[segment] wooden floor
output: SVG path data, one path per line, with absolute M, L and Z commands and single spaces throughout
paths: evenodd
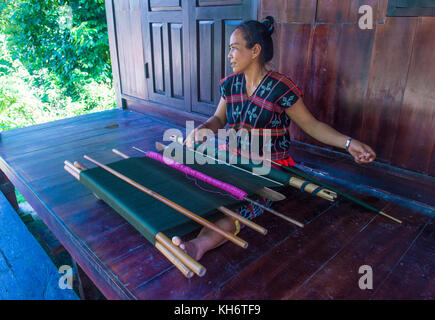
M 381 166 L 360 167 L 340 155 L 317 153 L 301 145 L 295 145 L 295 160 L 308 168 L 312 165 L 325 174 L 336 171 L 345 177 L 354 176 L 360 184 L 365 185 L 378 177 L 387 194 L 397 193 L 405 200 L 409 189 L 409 198 L 425 205 L 424 210 L 366 192 L 364 188 L 349 188 L 348 191 L 375 206 L 402 220 L 404 224 L 399 224 L 361 208 L 345 200 L 339 200 L 333 203 L 287 187 L 281 191 L 287 195 L 287 200 L 275 204 L 274 208 L 305 223 L 305 228 L 301 229 L 266 213 L 255 221 L 270 230 L 265 237 L 246 228 L 241 231 L 240 237 L 250 242 L 246 250 L 229 243 L 208 253 L 200 262 L 208 269 L 206 275 L 188 280 L 131 226 L 107 205 L 97 200 L 90 192 L 63 169 L 63 160 L 78 160 L 92 168 L 82 157 L 86 154 L 104 163 L 120 159 L 109 150 L 115 148 L 130 155 L 138 155 L 131 146 L 154 151 L 154 141 L 162 141 L 164 130 L 177 127 L 184 131 L 181 118 L 162 116 L 150 117 L 128 111 L 113 110 L 0 133 L 0 168 L 35 209 L 44 221 L 106 297 L 112 299 L 433 299 L 435 295 L 435 230 L 433 218 L 434 179 L 430 177 L 417 178 L 404 174 L 384 174 L 389 171 Z M 358 271 L 362 265 L 371 266 L 373 273 L 373 289 L 360 290 L 358 283 L 361 276 Z

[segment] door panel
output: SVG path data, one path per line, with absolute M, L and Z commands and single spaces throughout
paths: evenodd
M 182 98 L 184 95 L 184 80 L 183 82 L 184 75 L 183 68 L 184 70 L 183 57 L 183 24 L 175 23 L 170 25 L 170 41 L 169 39 L 170 47 L 170 60 L 172 79 L 171 77 L 172 96 L 178 98 Z
M 151 34 L 152 62 L 152 77 L 154 86 L 153 91 L 155 93 L 164 94 L 165 92 L 164 62 L 163 41 L 164 27 L 162 23 L 151 23 L 150 27 L 152 31 Z
M 190 104 L 190 94 L 186 95 L 186 88 L 189 88 L 189 70 L 187 69 L 190 65 L 185 63 L 188 56 L 188 49 L 184 42 L 188 36 L 183 17 L 183 11 L 163 11 L 153 12 L 148 10 L 145 14 L 145 37 L 144 41 L 149 44 L 145 49 L 150 76 L 147 82 L 150 100 L 180 109 L 188 111 Z M 170 0 L 165 3 L 172 4 Z
M 141 98 L 147 99 L 147 88 L 145 79 L 144 60 L 142 42 L 141 19 L 141 9 L 139 0 L 125 0 L 121 1 L 114 1 L 115 21 L 115 29 L 118 48 L 118 60 L 120 73 L 121 91 L 124 94 Z
M 213 66 L 213 54 L 215 50 L 214 45 L 214 39 L 215 21 L 198 21 L 198 37 L 197 42 L 201 44 L 198 48 L 198 67 L 200 71 L 198 77 L 198 100 L 202 102 L 208 103 L 212 103 L 214 99 L 213 94 L 214 89 L 213 82 L 210 76 L 214 73 Z

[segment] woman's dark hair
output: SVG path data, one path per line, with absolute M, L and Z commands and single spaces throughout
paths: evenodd
M 265 63 L 269 62 L 273 57 L 273 42 L 271 36 L 274 30 L 274 19 L 272 16 L 268 16 L 261 22 L 253 20 L 246 21 L 235 28 L 240 29 L 246 42 L 246 47 L 249 49 L 253 48 L 254 45 L 258 43 L 262 47 L 261 54 L 261 60 Z

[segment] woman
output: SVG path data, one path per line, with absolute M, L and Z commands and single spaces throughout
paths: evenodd
M 237 27 L 230 37 L 230 50 L 228 56 L 234 73 L 220 81 L 221 98 L 215 114 L 188 136 L 185 143 L 188 147 L 192 146 L 194 141 L 203 141 L 200 129 L 210 129 L 215 133 L 227 125 L 235 130 L 255 128 L 272 130 L 271 153 L 272 160 L 282 160 L 289 157 L 288 143 L 290 139 L 289 132 L 290 119 L 296 123 L 302 130 L 320 142 L 333 146 L 346 149 L 358 164 L 373 162 L 376 156 L 375 152 L 367 145 L 357 140 L 340 133 L 326 124 L 316 120 L 306 107 L 302 99 L 302 94 L 289 78 L 279 73 L 266 69 L 266 63 L 273 58 L 273 44 L 271 36 L 274 30 L 274 21 L 273 17 L 268 17 L 263 22 L 247 21 Z M 199 260 L 206 252 L 223 244 L 227 240 L 215 232 L 203 228 L 196 239 L 183 243 L 178 236 L 172 239 L 174 244 L 178 245 L 195 259 Z M 214 223 L 225 230 L 238 233 L 238 224 L 230 217 L 225 217 Z M 262 209 L 246 205 L 238 212 L 248 218 L 255 217 L 262 213 Z M 261 199 L 267 206 L 272 204 L 267 200 Z

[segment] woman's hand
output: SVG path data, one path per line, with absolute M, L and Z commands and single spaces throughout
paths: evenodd
M 207 136 L 214 136 L 214 134 L 218 132 L 219 129 L 224 128 L 227 122 L 226 115 L 226 101 L 222 98 L 221 98 L 217 108 L 214 115 L 207 120 L 206 122 L 195 129 L 187 136 L 183 144 L 189 148 L 193 148 L 195 144 L 202 143 L 206 142 Z
M 207 135 L 206 130 L 201 130 L 201 128 L 199 127 L 195 129 L 186 137 L 186 138 L 183 144 L 185 146 L 189 148 L 193 149 L 195 144 L 197 144 L 205 142 Z
M 353 139 L 352 139 L 348 148 L 348 152 L 353 156 L 356 163 L 360 164 L 369 163 L 373 161 L 376 157 L 376 153 L 372 150 L 372 148 L 365 144 L 357 140 Z

